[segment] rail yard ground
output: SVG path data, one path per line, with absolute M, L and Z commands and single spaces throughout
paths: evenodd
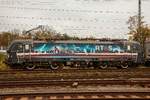
M 10 69 L 9 67 L 2 63 L 5 57 L 3 54 L 0 54 L 0 100 L 52 100 L 50 99 L 56 100 L 61 99 L 59 100 L 65 99 L 63 100 L 70 99 L 86 99 L 84 100 L 91 99 L 145 99 L 150 99 L 150 67 L 146 66 L 141 66 L 125 69 L 109 68 L 105 69 L 83 68 L 77 69 L 79 68 L 70 68 L 66 66 L 61 70 L 40 69 L 36 69 L 32 71 L 25 70 L 21 69 Z
M 103 70 L 101 69 L 72 69 L 66 68 L 62 70 L 54 71 L 46 69 L 38 69 L 33 71 L 17 70 L 12 70 L 12 69 L 0 71 L 0 99 L 5 100 L 41 100 L 58 99 L 62 100 L 63 99 L 150 99 L 150 68 L 148 67 L 141 67 L 141 66 L 137 68 L 125 69 L 121 69 L 111 68 Z

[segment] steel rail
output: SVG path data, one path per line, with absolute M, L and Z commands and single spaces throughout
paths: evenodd
M 48 86 L 52 85 L 57 86 L 73 86 L 74 82 L 77 86 L 80 85 L 132 85 L 130 86 L 134 85 L 138 85 L 144 87 L 150 87 L 150 79 L 146 78 L 147 79 L 51 79 L 47 80 L 49 79 L 45 80 L 46 79 L 38 80 L 31 79 L 29 80 L 23 80 L 19 81 L 21 80 L 11 81 L 0 81 L 0 87 L 20 87 L 18 86 L 22 87 L 35 86 Z
M 40 98 L 40 100 L 55 99 L 59 100 L 74 99 L 78 100 L 79 98 L 81 100 L 85 99 L 83 100 L 91 99 L 89 100 L 98 99 L 116 99 L 114 100 L 119 99 L 119 100 L 122 99 L 128 99 L 126 100 L 133 99 L 142 99 L 146 100 L 150 99 L 150 92 L 113 92 L 109 91 L 111 92 L 66 92 L 50 93 L 33 93 L 25 94 L 27 93 L 23 94 L 10 94 L 2 95 L 0 98 L 1 100 L 5 100 L 9 98 L 13 98 L 15 100 L 15 99 L 20 100 L 21 98 L 25 98 L 26 96 L 26 99 L 24 100 L 36 100 L 36 98 Z

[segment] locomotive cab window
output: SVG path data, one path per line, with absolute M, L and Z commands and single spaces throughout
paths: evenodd
M 19 53 L 23 52 L 23 45 L 22 44 L 18 44 L 17 52 Z
M 140 49 L 140 45 L 136 44 L 133 44 L 132 47 L 132 52 L 137 53 L 135 52 L 140 52 L 141 50 Z
M 138 48 L 134 45 L 132 47 L 132 52 L 137 52 Z
M 23 45 L 21 44 L 17 44 L 13 46 L 12 51 L 12 52 L 16 52 L 20 53 L 23 52 Z

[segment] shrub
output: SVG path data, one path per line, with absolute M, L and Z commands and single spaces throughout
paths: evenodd
M 4 54 L 0 53 L 0 70 L 7 70 L 8 68 L 8 66 L 2 62 L 4 61 L 6 56 Z

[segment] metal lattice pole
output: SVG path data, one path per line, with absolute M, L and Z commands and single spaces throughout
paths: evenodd
M 140 36 L 141 34 L 141 0 L 138 0 L 138 30 Z

